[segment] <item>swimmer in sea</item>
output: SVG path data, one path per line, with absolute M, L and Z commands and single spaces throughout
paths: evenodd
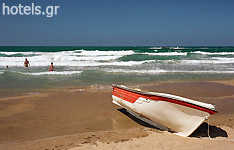
M 52 61 L 51 64 L 49 68 L 49 71 L 54 71 L 54 67 Z
M 28 59 L 27 61 L 27 57 L 24 62 L 24 67 L 28 67 L 30 65 Z

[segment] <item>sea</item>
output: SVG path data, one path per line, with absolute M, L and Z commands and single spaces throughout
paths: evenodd
M 42 90 L 65 88 L 85 87 L 96 86 L 96 87 L 111 86 L 111 84 L 120 84 L 129 85 L 146 84 L 158 82 L 172 81 L 194 81 L 225 80 L 234 79 L 234 47 L 185 47 L 181 46 L 167 47 L 158 46 L 114 47 L 116 46 L 90 47 L 86 46 L 82 47 L 68 47 L 62 46 L 58 47 L 50 46 L 16 46 L 12 47 L 6 46 L 0 46 L 0 96 L 8 93 L 21 92 L 36 92 Z M 52 61 L 55 67 L 55 71 L 48 71 L 49 66 Z M 24 61 L 26 57 L 31 65 L 27 68 L 24 67 Z

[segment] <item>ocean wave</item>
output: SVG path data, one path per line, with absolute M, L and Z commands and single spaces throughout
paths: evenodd
M 78 50 L 65 51 L 53 52 L 7 52 L 1 51 L 0 54 L 11 55 L 21 54 L 26 55 L 40 55 L 47 54 L 45 55 L 50 54 L 61 54 L 72 55 L 89 56 L 102 56 L 119 55 L 127 55 L 134 54 L 134 51 L 130 50 L 111 51 L 107 51 L 93 50 L 85 50 L 82 49 Z
M 206 47 L 202 47 L 200 48 L 196 48 L 199 49 L 210 49 Z
M 29 61 L 31 66 L 47 66 L 52 62 L 53 62 L 59 66 L 76 66 L 81 64 L 81 66 L 92 66 L 93 63 L 95 67 L 96 66 L 99 66 L 103 64 L 98 61 L 109 61 L 117 59 L 123 56 L 128 55 L 134 54 L 135 53 L 131 50 L 125 51 L 97 51 L 99 50 L 92 51 L 80 50 L 76 50 L 74 51 L 70 51 L 50 52 L 19 52 L 25 54 L 23 55 L 30 54 L 34 54 L 33 56 L 29 56 L 27 57 Z M 22 66 L 25 58 L 22 58 L 22 56 L 18 57 L 13 56 L 15 57 L 1 57 L 0 62 L 0 66 L 7 66 L 5 65 L 12 66 Z M 2 52 L 9 55 L 18 54 L 20 54 L 17 52 Z
M 92 51 L 88 50 L 90 51 L 84 50 L 77 50 L 72 54 L 82 56 L 113 56 L 111 55 L 118 56 L 131 55 L 135 53 L 134 51 L 130 50 L 114 51 L 102 51 L 96 50 Z M 80 53 L 75 53 L 78 52 Z
M 114 69 L 110 70 L 104 70 L 108 72 L 121 73 L 136 73 L 149 74 L 164 73 L 168 72 L 167 71 L 162 69 L 152 70 L 137 70 L 123 69 Z
M 8 56 L 21 54 L 24 55 L 40 55 L 46 53 L 44 52 L 0 52 L 0 54 L 3 54 Z
M 193 51 L 195 52 L 191 52 L 189 53 L 196 54 L 209 55 L 234 55 L 234 52 L 207 52 L 197 51 Z
M 204 60 L 180 60 L 181 64 L 230 64 L 234 63 L 234 58 L 227 58 L 213 57 L 215 58 Z
M 164 56 L 187 56 L 188 53 L 186 52 L 164 52 L 160 53 L 142 53 L 144 54 L 151 55 Z
M 162 47 L 150 47 L 149 49 L 155 50 L 156 49 L 162 49 Z
M 183 70 L 165 70 L 161 69 L 151 70 L 134 70 L 118 69 L 115 69 L 111 70 L 106 70 L 107 72 L 120 73 L 130 73 L 145 74 L 154 74 L 169 73 L 185 73 L 200 74 L 204 73 L 213 74 L 233 74 L 234 72 L 234 71 L 210 71 L 204 70 L 206 71 L 200 70 L 189 71 Z
M 129 66 L 140 65 L 146 63 L 155 62 L 155 60 L 148 60 L 144 61 L 133 61 L 119 62 L 114 62 L 102 63 L 98 63 L 97 66 Z
M 79 74 L 83 72 L 84 71 L 59 71 L 61 72 L 57 71 L 49 71 L 45 72 L 41 72 L 27 73 L 19 72 L 20 74 L 31 75 L 37 75 L 35 76 L 42 75 L 66 75 Z
M 171 47 L 170 49 L 180 50 L 181 49 L 186 49 L 182 47 Z
M 64 55 L 58 54 L 60 55 L 54 54 L 49 55 L 43 54 L 43 55 L 31 57 L 28 57 L 29 63 L 30 61 L 30 66 L 49 66 L 51 62 L 53 62 L 55 66 L 84 66 L 101 66 L 108 65 L 106 66 L 112 65 L 119 66 L 117 65 L 124 66 L 129 66 L 141 64 L 146 62 L 150 62 L 148 60 L 144 61 L 134 61 L 120 62 L 115 60 L 123 56 L 109 56 L 89 57 L 80 57 L 72 56 L 64 54 Z M 0 66 L 19 66 L 17 67 L 23 66 L 24 60 L 24 58 L 20 57 L 5 57 L 0 59 Z
M 231 70 L 227 71 L 229 70 L 223 71 L 225 70 L 191 70 L 174 70 L 156 69 L 147 69 L 143 70 L 139 69 L 112 69 L 108 68 L 110 69 L 103 69 L 99 70 L 102 71 L 110 73 L 135 74 L 149 74 L 147 75 L 168 74 L 178 73 L 187 74 L 234 74 L 234 69 L 233 71 Z M 53 71 L 35 72 L 31 73 L 27 72 L 15 72 L 14 70 L 14 73 L 18 73 L 24 75 L 38 76 L 47 75 L 71 75 L 80 74 L 84 71 Z M 0 73 L 1 75 L 1 71 Z

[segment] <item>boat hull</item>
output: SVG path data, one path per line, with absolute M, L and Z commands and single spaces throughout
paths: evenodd
M 135 101 L 127 101 L 126 98 L 126 94 L 121 96 L 117 94 L 114 93 L 112 96 L 113 100 L 113 104 L 114 103 L 128 110 L 131 114 L 140 119 L 154 126 L 163 130 L 166 130 L 171 131 L 176 134 L 184 137 L 188 136 L 194 132 L 201 124 L 204 120 L 210 116 L 210 114 L 208 111 L 204 111 L 183 105 L 178 104 L 167 101 L 161 101 L 159 96 L 157 101 L 145 97 L 145 95 L 138 94 Z

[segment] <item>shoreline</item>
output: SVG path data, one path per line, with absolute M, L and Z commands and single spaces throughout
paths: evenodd
M 76 86 L 78 85 L 73 86 L 69 85 L 63 85 L 55 87 L 53 86 L 54 87 L 31 88 L 30 90 L 26 89 L 27 90 L 22 90 L 21 88 L 15 89 L 1 89 L 0 92 L 0 98 L 2 98 L 7 97 L 12 95 L 15 96 L 24 95 L 28 93 L 44 93 L 53 91 L 66 90 L 89 90 L 98 89 L 96 90 L 103 89 L 110 89 L 112 88 L 111 84 L 117 84 L 121 85 L 121 83 L 111 82 L 113 83 L 107 84 L 98 84 L 84 85 Z M 208 82 L 219 83 L 227 85 L 233 85 L 234 87 L 234 78 L 230 78 L 226 79 L 226 78 L 224 79 L 203 79 L 185 80 L 181 80 L 157 81 L 149 82 L 149 81 L 142 83 L 142 82 L 135 84 L 137 83 L 132 83 L 122 84 L 130 87 L 137 87 L 152 86 L 162 84 L 176 83 L 193 82 Z
M 97 85 L 90 87 L 73 87 L 61 89 L 53 89 L 49 91 L 21 96 L 8 97 L 0 98 L 0 132 L 2 136 L 0 138 L 0 149 L 25 149 L 65 149 L 88 145 L 92 147 L 102 144 L 113 143 L 112 146 L 116 146 L 116 144 L 134 141 L 140 138 L 146 138 L 151 135 L 159 137 L 161 136 L 170 138 L 173 134 L 156 130 L 142 125 L 137 122 L 125 114 L 121 112 L 121 108 L 112 104 L 111 91 L 111 86 L 101 86 Z M 234 103 L 234 88 L 233 84 L 234 80 L 213 81 L 171 82 L 156 83 L 149 85 L 138 85 L 143 91 L 152 91 L 169 93 L 204 102 L 215 104 L 219 113 L 214 115 L 209 118 L 209 123 L 213 126 L 226 130 L 228 137 L 222 137 L 220 138 L 230 139 L 234 131 L 234 111 L 232 107 Z M 64 147 L 58 147 L 58 143 L 63 143 Z M 184 140 L 194 140 L 194 138 L 189 137 Z M 182 138 L 177 136 L 174 139 L 180 139 Z M 68 142 L 74 139 L 73 144 Z

